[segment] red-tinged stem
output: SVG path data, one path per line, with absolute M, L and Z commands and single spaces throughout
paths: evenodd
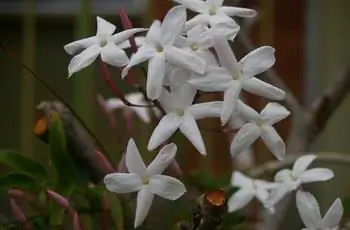
M 79 216 L 77 212 L 75 210 L 72 215 L 73 217 L 73 229 L 76 230 L 82 230 L 82 229 Z
M 108 228 L 108 201 L 106 195 L 106 193 L 103 194 L 102 207 L 101 224 L 101 230 L 107 230 Z
M 104 155 L 104 154 L 97 150 L 95 152 L 95 157 L 97 162 L 100 166 L 105 172 L 107 174 L 115 172 L 114 168 L 112 166 L 109 161 Z
M 120 7 L 118 12 L 121 20 L 122 25 L 124 30 L 131 29 L 133 28 L 132 22 L 131 21 L 127 14 L 127 13 L 124 7 Z M 134 52 L 137 52 L 138 48 L 136 43 L 134 35 L 133 37 L 132 35 L 129 39 L 131 46 Z

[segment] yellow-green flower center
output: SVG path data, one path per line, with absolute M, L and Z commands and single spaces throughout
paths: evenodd
M 183 116 L 184 114 L 184 110 L 180 109 L 178 109 L 177 111 L 176 109 L 176 114 L 179 116 Z
M 200 47 L 201 46 L 197 43 L 192 43 L 190 46 L 191 50 L 193 51 L 197 51 Z
M 141 175 L 141 180 L 144 185 L 148 185 L 150 181 L 149 182 L 149 177 L 145 175 L 143 175 L 142 177 Z
M 213 16 L 216 15 L 217 11 L 216 7 L 214 6 L 212 6 L 209 10 L 209 15 Z
M 102 39 L 101 41 L 100 39 L 100 47 L 102 47 L 106 46 L 108 42 L 107 41 L 106 39 Z
M 159 45 L 156 46 L 156 51 L 160 53 L 161 52 L 163 51 L 163 47 Z

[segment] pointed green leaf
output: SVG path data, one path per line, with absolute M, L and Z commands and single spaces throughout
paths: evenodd
M 122 206 L 119 200 L 116 195 L 116 194 L 110 192 L 106 192 L 108 203 L 107 201 L 110 210 L 112 218 L 115 224 L 116 229 L 118 230 L 122 230 L 123 228 L 124 223 L 123 220 L 123 211 Z
M 8 166 L 17 171 L 32 177 L 32 178 L 41 179 L 45 178 L 47 176 L 47 172 L 44 166 L 43 165 L 27 156 L 21 154 L 13 150 L 0 150 L 0 163 Z
M 0 177 L 0 188 L 5 189 L 15 188 L 22 189 L 26 190 L 29 189 L 36 187 L 36 181 L 31 177 L 27 175 L 15 172 L 11 173 L 9 173 Z

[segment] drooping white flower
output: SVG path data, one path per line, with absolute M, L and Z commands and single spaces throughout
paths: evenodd
M 112 110 L 121 109 L 125 109 L 137 114 L 138 117 L 145 123 L 150 123 L 151 121 L 150 112 L 151 110 L 156 114 L 154 115 L 159 116 L 161 113 L 158 108 L 154 107 L 147 108 L 149 107 L 129 106 L 124 104 L 123 101 L 117 98 L 110 98 L 105 101 L 105 105 L 106 109 L 112 111 Z M 144 96 L 142 93 L 138 92 L 134 92 L 126 95 L 125 94 L 125 99 L 134 105 L 149 106 L 151 106 L 151 104 L 145 100 Z
M 224 23 L 232 26 L 236 28 L 239 28 L 238 24 L 231 18 L 235 16 L 246 18 L 249 17 L 253 17 L 256 15 L 256 11 L 251 9 L 237 7 L 233 7 L 223 6 L 224 0 L 173 0 L 173 1 L 183 5 L 189 9 L 195 12 L 200 13 L 186 23 L 186 28 L 190 29 L 197 25 L 201 24 L 213 26 L 217 24 L 222 24 Z
M 79 51 L 84 50 L 76 56 L 75 55 L 68 66 L 69 76 L 70 77 L 75 73 L 88 66 L 100 55 L 103 62 L 117 67 L 121 67 L 127 65 L 129 61 L 129 59 L 123 49 L 128 48 L 129 44 L 128 38 L 139 32 L 145 31 L 147 29 L 140 28 L 136 28 L 122 31 L 113 35 L 116 29 L 116 26 L 107 21 L 100 17 L 97 17 L 97 32 L 95 36 L 90 37 L 69 43 L 63 47 L 68 54 L 73 55 Z M 138 46 L 140 41 L 137 38 Z
M 265 206 L 265 203 L 269 195 L 269 190 L 277 186 L 277 184 L 266 181 L 254 179 L 248 177 L 242 173 L 237 171 L 232 174 L 231 181 L 231 185 L 235 187 L 239 187 L 239 190 L 234 193 L 228 200 L 228 211 L 233 212 L 240 209 L 244 207 L 255 197 Z
M 158 147 L 168 139 L 179 129 L 183 135 L 187 138 L 202 155 L 206 155 L 205 146 L 200 131 L 196 122 L 197 119 L 201 119 L 209 117 L 219 117 L 222 109 L 222 101 L 216 101 L 196 104 L 192 104 L 195 96 L 196 92 L 191 86 L 186 84 L 181 87 L 174 87 L 172 92 L 170 93 L 166 90 L 163 91 L 159 99 L 160 105 L 164 108 L 166 115 L 162 118 L 153 132 L 148 143 L 148 149 L 152 150 Z
M 143 62 L 149 60 L 146 88 L 148 98 L 153 100 L 158 98 L 161 93 L 166 70 L 166 64 L 168 61 L 171 65 L 187 69 L 200 74 L 204 73 L 206 68 L 206 64 L 204 60 L 191 52 L 174 46 L 175 42 L 182 33 L 186 19 L 186 9 L 182 6 L 178 6 L 173 8 L 168 12 L 163 21 L 162 24 L 158 21 L 154 21 L 146 36 L 145 41 L 135 54 L 131 58 L 129 64 L 124 69 L 122 73 L 122 77 L 126 76 L 130 68 Z
M 275 63 L 274 48 L 266 46 L 255 49 L 238 62 L 227 40 L 221 36 L 215 36 L 215 49 L 219 59 L 220 63 L 223 68 L 217 69 L 211 74 L 207 74 L 203 77 L 193 78 L 189 82 L 199 89 L 205 91 L 211 92 L 218 91 L 224 91 L 224 105 L 221 117 L 222 125 L 226 124 L 229 119 L 235 111 L 238 98 L 242 89 L 251 93 L 274 100 L 283 100 L 285 97 L 285 92 L 282 90 L 274 86 L 264 82 L 254 77 L 254 76 L 267 70 Z
M 320 208 L 318 203 L 314 196 L 310 192 L 302 191 L 298 190 L 296 196 L 296 203 L 299 214 L 306 228 L 303 228 L 303 230 L 338 230 L 339 224 L 342 218 L 344 209 L 341 200 L 338 198 L 336 199 L 328 210 L 323 218 L 321 217 Z
M 279 104 L 275 103 L 268 103 L 263 110 L 259 114 L 253 109 L 247 105 L 241 104 L 240 108 L 240 112 L 243 118 L 249 122 L 243 125 L 234 138 L 231 143 L 230 150 L 232 155 L 234 156 L 240 153 L 247 148 L 260 137 L 261 137 L 269 149 L 276 158 L 280 160 L 284 158 L 285 152 L 285 145 L 283 139 L 279 135 L 273 126 L 276 123 L 282 120 L 291 114 L 290 112 L 284 107 Z
M 142 224 L 150 209 L 155 194 L 165 199 L 175 200 L 181 197 L 186 191 L 186 189 L 183 183 L 177 179 L 166 175 L 161 175 L 164 171 L 174 159 L 177 149 L 175 144 L 169 144 L 163 147 L 153 161 L 146 167 L 144 163 L 133 139 L 130 139 L 128 143 L 125 159 L 127 168 L 130 173 L 114 173 L 106 175 L 104 179 L 104 183 L 109 191 L 117 193 L 125 193 L 138 192 L 135 219 L 134 224 L 135 228 Z
M 317 157 L 316 155 L 306 155 L 298 158 L 295 162 L 293 166 L 292 170 L 288 169 L 284 169 L 275 174 L 275 182 L 280 183 L 280 185 L 275 188 L 271 193 L 267 203 L 272 206 L 273 206 L 278 202 L 286 195 L 291 192 L 298 189 L 302 184 L 314 182 L 325 181 L 332 179 L 335 176 L 332 170 L 325 168 L 319 168 L 307 169 L 308 167 Z

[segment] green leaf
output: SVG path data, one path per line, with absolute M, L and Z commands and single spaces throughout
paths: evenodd
M 47 176 L 47 172 L 44 166 L 38 162 L 32 159 L 13 150 L 1 150 L 0 153 L 0 163 L 4 164 L 21 173 L 32 177 L 33 178 L 38 179 L 42 179 L 46 177 Z
M 342 199 L 342 203 L 344 208 L 344 214 L 346 215 L 350 214 L 350 197 L 347 197 Z
M 119 200 L 116 195 L 110 192 L 106 192 L 108 204 L 109 208 L 111 212 L 112 218 L 115 224 L 116 230 L 123 230 L 124 223 L 123 220 L 123 211 L 122 206 Z
M 31 177 L 27 175 L 15 172 L 13 173 L 9 173 L 0 177 L 0 188 L 5 189 L 13 188 L 17 188 L 25 190 L 30 189 L 36 186 L 36 181 Z
M 49 127 L 49 136 L 50 154 L 50 158 L 53 165 L 55 169 L 56 173 L 57 184 L 69 186 L 69 185 L 74 183 L 75 175 L 75 169 L 74 164 L 71 157 L 68 153 L 66 148 L 66 144 L 65 131 L 62 122 L 57 112 L 52 112 L 51 117 L 51 121 Z

